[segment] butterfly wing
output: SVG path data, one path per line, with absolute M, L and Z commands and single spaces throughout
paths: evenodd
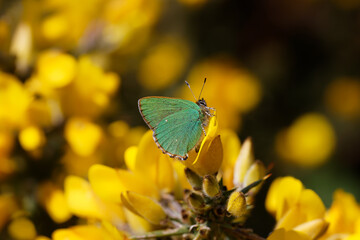
M 201 109 L 196 103 L 186 100 L 170 98 L 148 97 L 139 100 L 139 109 L 145 121 L 154 132 L 154 139 L 160 149 L 165 153 L 172 157 L 177 157 L 184 160 L 187 158 L 187 154 L 196 144 L 199 140 L 202 134 L 201 119 Z
M 144 120 L 151 129 L 154 130 L 160 122 L 164 118 L 174 113 L 187 109 L 200 109 L 198 105 L 193 102 L 186 100 L 173 98 L 163 97 L 146 97 L 139 99 L 138 104 L 139 109 L 142 116 Z

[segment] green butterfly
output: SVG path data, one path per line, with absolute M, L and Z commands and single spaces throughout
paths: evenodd
M 215 116 L 209 111 L 216 109 L 208 107 L 204 99 L 200 99 L 195 103 L 191 101 L 180 99 L 165 97 L 145 97 L 138 100 L 138 105 L 140 113 L 146 123 L 153 132 L 154 141 L 164 154 L 168 154 L 170 157 L 185 160 L 188 158 L 188 152 L 194 148 L 200 140 L 202 136 L 202 131 L 206 137 L 205 127 L 208 125 L 210 117 Z M 190 89 L 191 91 L 190 85 L 186 82 Z M 205 78 L 204 85 L 206 80 Z

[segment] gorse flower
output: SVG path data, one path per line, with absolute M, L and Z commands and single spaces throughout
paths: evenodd
M 331 124 L 326 117 L 318 113 L 308 113 L 301 116 L 288 128 L 282 131 L 277 135 L 276 142 L 276 149 L 278 153 L 283 159 L 300 166 L 307 167 L 315 167 L 324 163 L 331 155 L 335 147 L 335 143 L 336 139 L 334 130 Z
M 354 240 L 360 238 L 360 205 L 355 199 L 353 195 L 349 193 L 347 193 L 340 189 L 339 189 L 334 192 L 333 198 L 333 202 L 330 208 L 326 213 L 325 219 L 329 222 L 329 226 L 328 230 L 323 238 L 320 238 L 326 240 L 337 239 Z
M 360 208 L 354 197 L 350 194 L 346 193 L 342 190 L 335 191 L 334 195 L 334 199 L 330 209 L 326 210 L 324 205 L 318 195 L 313 191 L 309 189 L 305 189 L 300 181 L 292 177 L 284 177 L 275 179 L 270 188 L 266 200 L 266 208 L 276 219 L 277 223 L 274 230 L 267 239 L 272 240 L 294 240 L 292 239 L 307 240 L 317 239 L 326 240 L 349 240 L 358 239 L 360 235 L 359 227 L 360 217 Z
M 202 141 L 199 150 L 190 152 L 188 160 L 184 161 L 175 160 L 164 154 L 158 149 L 152 137 L 152 131 L 145 132 L 138 146 L 129 147 L 125 153 L 125 162 L 128 170 L 112 168 L 97 164 L 90 167 L 88 175 L 89 183 L 79 177 L 69 176 L 65 181 L 65 195 L 71 212 L 80 217 L 94 220 L 102 225 L 90 225 L 82 227 L 97 228 L 97 232 L 109 231 L 109 228 L 115 229 L 120 238 L 116 238 L 113 231 L 110 239 L 123 239 L 126 235 L 136 239 L 141 238 L 181 237 L 195 239 L 223 239 L 227 236 L 242 239 L 262 239 L 249 230 L 242 227 L 251 207 L 256 188 L 264 179 L 265 171 L 255 174 L 253 168 L 257 169 L 258 163 L 254 161 L 249 149 L 242 150 L 237 165 L 244 165 L 244 175 L 251 175 L 251 177 L 234 180 L 236 188 L 228 189 L 216 176 L 222 164 L 223 154 L 223 147 L 217 129 L 217 121 L 216 116 L 211 119 L 206 137 Z M 74 233 L 75 229 L 56 230 L 53 235 L 54 239 L 64 239 Z M 248 139 L 244 146 L 250 148 L 252 143 Z M 82 238 L 86 238 L 87 233 L 83 232 Z
M 283 177 L 275 180 L 270 187 L 266 200 L 266 207 L 269 212 L 274 215 L 277 221 L 274 232 L 270 235 L 268 239 L 273 240 L 308 239 L 316 239 L 325 233 L 328 226 L 328 224 L 325 220 L 325 207 L 319 196 L 313 191 L 309 189 L 305 189 L 300 181 L 292 177 Z

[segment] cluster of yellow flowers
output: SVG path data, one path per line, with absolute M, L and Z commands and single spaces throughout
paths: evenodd
M 107 236 L 107 239 L 125 239 L 130 234 L 135 238 L 170 236 L 178 235 L 192 239 L 219 237 L 226 235 L 225 229 L 232 236 L 246 236 L 247 232 L 237 232 L 226 224 L 233 224 L 234 228 L 244 221 L 248 215 L 255 195 L 265 175 L 265 168 L 262 162 L 254 160 L 251 139 L 246 140 L 240 151 L 240 141 L 234 132 L 218 130 L 216 117 L 211 119 L 208 134 L 202 142 L 198 153 L 193 149 L 189 154 L 189 159 L 185 161 L 175 161 L 159 150 L 153 140 L 151 130 L 144 134 L 138 145 L 129 147 L 125 152 L 125 162 L 128 170 L 116 169 L 102 165 L 96 164 L 90 167 L 88 174 L 89 182 L 78 176 L 68 176 L 65 180 L 65 195 L 70 211 L 77 216 L 87 219 L 87 223 L 81 226 L 58 230 L 53 233 L 53 239 L 57 240 L 70 239 L 96 239 L 95 235 Z M 232 181 L 227 183 L 220 181 L 214 176 L 218 172 L 218 177 Z M 80 231 L 80 229 L 89 229 L 89 231 Z M 226 155 L 224 149 L 229 151 Z M 219 136 L 224 136 L 223 141 Z
M 277 222 L 274 232 L 269 236 L 268 240 L 285 240 L 290 239 L 309 240 L 313 239 L 330 240 L 337 239 L 354 240 L 360 238 L 360 204 L 356 202 L 354 196 L 339 189 L 334 193 L 333 202 L 330 209 L 326 210 L 325 206 L 319 196 L 312 189 L 305 189 L 302 183 L 298 180 L 292 177 L 282 177 L 275 180 L 272 184 L 269 190 L 266 201 L 266 209 L 276 218 Z

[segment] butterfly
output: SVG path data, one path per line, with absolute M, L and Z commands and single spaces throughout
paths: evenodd
M 184 160 L 188 159 L 188 152 L 194 148 L 195 148 L 202 138 L 202 132 L 206 136 L 205 127 L 208 125 L 210 117 L 214 116 L 210 110 L 215 110 L 214 108 L 208 107 L 204 99 L 200 99 L 201 93 L 205 84 L 206 77 L 198 99 L 195 103 L 188 100 L 166 97 L 159 97 L 155 96 L 139 98 L 138 103 L 138 107 L 141 115 L 146 123 L 153 132 L 153 138 L 156 144 L 161 151 L 173 158 Z M 185 81 L 195 99 L 196 99 L 191 89 L 189 84 Z

